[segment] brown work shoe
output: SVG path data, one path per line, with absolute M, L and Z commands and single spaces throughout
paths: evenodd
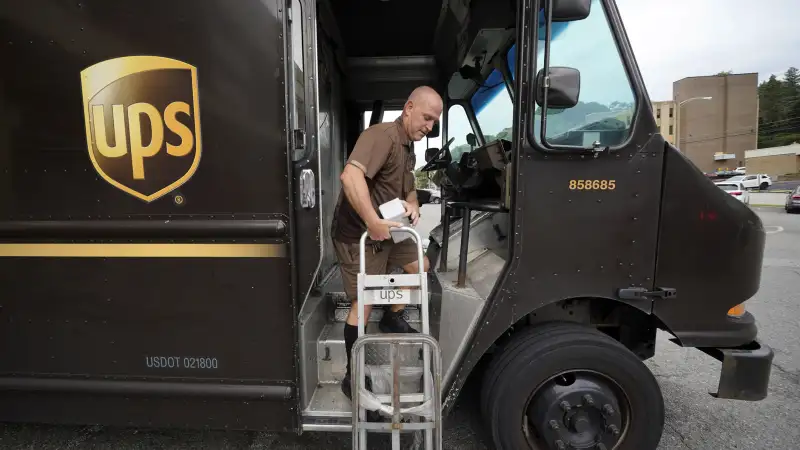
M 379 330 L 384 333 L 418 333 L 418 331 L 412 327 L 410 325 L 403 317 L 403 311 L 395 312 L 388 310 L 386 310 L 379 324 Z

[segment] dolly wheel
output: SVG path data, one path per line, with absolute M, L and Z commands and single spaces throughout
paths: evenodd
M 655 450 L 661 438 L 664 424 L 664 406 L 661 390 L 653 375 L 637 356 L 615 340 L 591 327 L 569 323 L 551 323 L 530 328 L 517 334 L 493 359 L 485 375 L 481 396 L 481 410 L 497 450 L 542 449 L 620 449 Z

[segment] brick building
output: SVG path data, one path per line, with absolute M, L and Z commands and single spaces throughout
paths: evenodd
M 794 142 L 793 144 L 784 146 L 749 150 L 745 152 L 746 162 L 746 170 L 748 174 L 755 174 L 764 173 L 776 178 L 782 175 L 800 173 L 800 144 Z
M 674 145 L 675 143 L 675 122 L 675 102 L 671 101 L 656 101 L 652 103 L 653 113 L 655 117 L 657 125 L 661 134 L 665 140 Z
M 675 119 L 676 146 L 702 171 L 709 172 L 726 169 L 731 170 L 745 165 L 745 151 L 757 148 L 758 118 L 758 73 L 689 77 L 673 82 L 673 100 Z

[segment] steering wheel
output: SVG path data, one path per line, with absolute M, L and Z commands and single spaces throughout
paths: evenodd
M 448 140 L 446 144 L 440 148 L 438 152 L 419 170 L 422 171 L 428 171 L 433 170 L 436 162 L 444 153 L 448 149 L 450 145 L 455 139 L 455 137 L 453 137 Z

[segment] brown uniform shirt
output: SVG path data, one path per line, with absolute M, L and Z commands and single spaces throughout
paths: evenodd
M 408 194 L 415 188 L 414 172 L 416 160 L 412 142 L 402 126 L 401 117 L 395 121 L 377 124 L 364 130 L 357 140 L 353 151 L 348 159 L 346 164 L 352 164 L 364 171 L 366 180 L 373 206 L 379 215 L 378 206 L 395 198 L 405 200 Z M 357 243 L 367 227 L 350 203 L 342 190 L 339 195 L 331 229 L 332 238 L 345 243 Z

